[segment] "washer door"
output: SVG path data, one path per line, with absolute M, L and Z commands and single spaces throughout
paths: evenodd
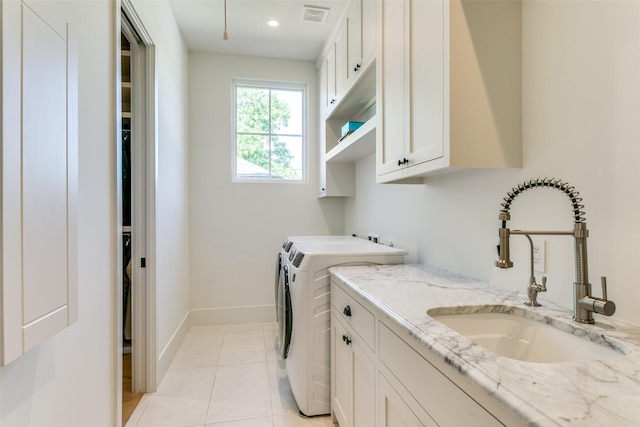
M 289 275 L 289 268 L 286 264 L 282 270 L 281 279 L 282 289 L 279 298 L 280 298 L 279 305 L 281 307 L 280 316 L 278 322 L 278 327 L 280 339 L 280 354 L 283 359 L 287 359 L 290 346 L 292 332 L 293 312 L 291 302 Z
M 277 258 L 276 266 L 275 283 L 275 299 L 276 317 L 276 321 L 279 322 L 280 314 L 281 310 L 279 304 L 280 300 L 280 296 L 282 271 L 282 266 L 283 256 L 281 252 L 279 252 Z

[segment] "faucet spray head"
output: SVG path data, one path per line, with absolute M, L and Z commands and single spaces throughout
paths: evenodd
M 513 267 L 513 263 L 510 259 L 510 250 L 509 246 L 510 242 L 510 230 L 505 227 L 500 227 L 499 232 L 500 242 L 498 246 L 498 251 L 499 257 L 495 264 L 497 267 L 505 269 Z
M 499 219 L 501 222 L 501 226 L 499 229 L 499 239 L 500 237 L 499 245 L 497 246 L 499 258 L 495 263 L 496 266 L 504 269 L 513 267 L 513 263 L 510 259 L 510 247 L 509 249 L 510 241 L 510 231 L 507 227 L 507 222 L 510 218 L 510 214 L 506 211 L 502 210 L 499 215 Z

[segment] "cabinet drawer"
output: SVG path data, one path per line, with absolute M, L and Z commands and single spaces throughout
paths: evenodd
M 379 335 L 379 358 L 389 370 L 439 425 L 450 426 L 461 426 L 465 425 L 482 426 L 499 426 L 503 425 L 474 400 L 465 393 L 385 325 L 380 322 Z
M 332 286 L 331 298 L 333 308 L 340 314 L 339 317 L 357 333 L 369 347 L 370 349 L 374 350 L 374 338 L 375 320 L 373 315 L 363 306 L 341 288 L 334 283 Z

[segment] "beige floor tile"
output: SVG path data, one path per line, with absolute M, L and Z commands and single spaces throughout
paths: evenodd
M 260 417 L 262 418 L 249 419 L 227 422 L 208 424 L 204 427 L 273 427 L 273 421 L 272 417 Z
M 254 333 L 259 334 L 263 334 L 264 330 L 264 326 L 268 323 L 247 323 L 244 324 L 225 325 L 225 332 L 233 336 L 237 335 Z
M 225 325 L 215 325 L 211 326 L 195 326 L 190 328 L 185 339 L 189 338 L 193 338 L 216 339 L 222 340 L 226 327 Z
M 147 404 L 136 427 L 179 427 L 200 425 L 204 425 L 209 402 L 207 401 L 182 398 L 159 396 L 150 396 Z
M 275 415 L 289 413 L 299 414 L 299 409 L 292 394 L 289 384 L 284 360 L 280 360 L 278 361 L 268 362 L 269 383 L 272 406 L 272 413 Z
M 188 333 L 157 392 L 143 397 L 126 427 L 334 427 L 329 416 L 306 418 L 301 416 L 289 386 L 285 363 L 280 359 L 277 326 L 275 322 L 254 324 L 193 327 Z
M 280 345 L 278 333 L 277 325 L 274 321 L 274 323 L 265 324 L 264 330 L 266 357 L 268 361 L 276 361 L 281 359 L 280 354 Z
M 306 418 L 299 415 L 300 414 L 286 413 L 288 414 L 275 415 L 273 416 L 274 427 L 334 427 L 330 416 L 322 416 Z
M 208 401 L 210 398 L 214 380 L 216 368 L 195 368 L 193 369 L 177 369 L 169 370 L 162 381 L 157 391 L 151 395 L 158 396 L 181 398 L 195 400 Z
M 272 416 L 267 367 L 266 362 L 261 363 L 254 363 L 224 366 L 219 366 L 217 371 L 207 417 L 207 423 L 234 421 L 251 418 L 256 418 Z
M 221 350 L 219 362 L 219 366 L 249 363 L 265 362 L 266 358 L 264 334 L 262 325 L 250 325 L 243 328 L 239 327 L 227 328 Z
M 218 365 L 221 350 L 224 337 L 224 327 L 199 327 L 191 329 L 185 338 L 174 359 L 171 364 L 171 369 L 186 369 L 208 367 L 214 367 Z

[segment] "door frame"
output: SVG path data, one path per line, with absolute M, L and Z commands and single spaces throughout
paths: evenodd
M 156 65 L 155 44 L 130 0 L 115 1 L 116 113 L 117 121 L 116 168 L 116 217 L 117 221 L 116 256 L 116 308 L 117 416 L 121 420 L 122 361 L 123 299 L 122 277 L 125 266 L 122 261 L 122 150 L 120 139 L 122 134 L 120 54 L 121 46 L 121 32 L 133 32 L 139 43 L 136 56 L 131 58 L 134 74 L 131 78 L 144 84 L 134 85 L 131 104 L 133 120 L 132 141 L 142 142 L 132 149 L 132 263 L 132 337 L 132 379 L 134 392 L 153 392 L 157 388 L 156 299 L 156 211 L 157 102 L 156 97 Z M 140 266 L 143 258 L 146 262 L 146 267 Z

